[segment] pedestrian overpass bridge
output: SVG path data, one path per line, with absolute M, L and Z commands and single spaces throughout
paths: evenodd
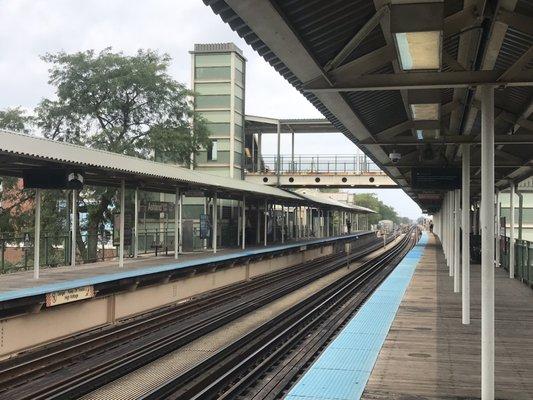
M 327 187 L 334 188 L 398 188 L 397 184 L 374 163 L 363 154 L 349 155 L 292 155 L 264 155 L 257 161 L 248 166 L 245 179 L 250 182 L 292 188 L 306 187 L 323 188 Z

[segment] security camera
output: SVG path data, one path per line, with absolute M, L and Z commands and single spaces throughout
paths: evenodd
M 84 179 L 82 174 L 77 172 L 73 172 L 68 174 L 67 179 L 67 187 L 70 189 L 76 189 L 78 190 L 83 188 L 83 185 Z
M 389 154 L 389 157 L 392 163 L 398 163 L 401 158 L 401 154 L 396 152 L 393 152 Z

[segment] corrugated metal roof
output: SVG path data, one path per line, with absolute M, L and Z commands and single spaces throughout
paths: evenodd
M 294 192 L 301 197 L 316 203 L 321 204 L 328 207 L 344 209 L 358 212 L 364 214 L 372 213 L 376 213 L 376 212 L 368 208 L 342 202 L 339 201 L 330 197 L 325 193 L 315 191 L 311 191 L 306 189 L 302 189 Z
M 208 189 L 221 192 L 225 191 L 238 192 L 287 200 L 301 200 L 298 196 L 278 188 L 207 174 L 173 165 L 161 163 L 109 152 L 17 133 L 0 130 L 0 153 L 7 154 L 15 154 L 23 157 L 57 162 L 66 166 L 89 167 L 100 169 L 104 172 L 111 171 L 121 174 L 132 174 L 141 177 L 151 177 L 168 181 L 169 189 L 179 183 L 197 189 Z M 23 163 L 19 168 L 21 173 L 25 167 Z

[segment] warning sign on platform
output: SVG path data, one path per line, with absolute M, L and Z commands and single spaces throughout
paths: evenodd
M 49 307 L 67 303 L 81 300 L 94 297 L 95 295 L 94 286 L 91 285 L 82 287 L 70 289 L 48 293 L 46 295 L 46 306 Z

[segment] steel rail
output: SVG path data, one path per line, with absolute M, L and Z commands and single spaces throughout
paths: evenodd
M 298 304 L 222 349 L 207 360 L 199 364 L 180 376 L 175 377 L 146 395 L 142 399 L 157 399 L 164 398 L 184 400 L 195 399 L 222 398 L 226 396 L 219 393 L 225 385 L 236 380 L 245 375 L 244 382 L 249 382 L 262 373 L 265 365 L 269 365 L 268 361 L 261 363 L 262 367 L 250 375 L 245 373 L 257 360 L 265 357 L 270 360 L 268 353 L 277 348 L 276 354 L 287 352 L 286 347 L 298 340 L 322 319 L 367 286 L 366 293 L 370 293 L 367 285 L 371 279 L 381 272 L 388 264 L 392 269 L 393 260 L 404 254 L 409 240 L 404 239 L 401 244 L 395 246 L 393 250 L 369 261 L 348 275 L 329 285 L 306 300 Z M 241 385 L 234 386 L 242 390 Z
M 155 340 L 155 344 L 151 342 L 143 348 L 136 347 L 125 356 L 120 356 L 118 361 L 114 358 L 106 361 L 101 353 L 96 356 L 101 363 L 94 368 L 89 368 L 81 373 L 74 379 L 71 375 L 65 376 L 57 382 L 52 379 L 41 379 L 39 387 L 32 390 L 28 388 L 20 388 L 16 392 L 24 398 L 47 398 L 52 397 L 55 392 L 59 397 L 73 389 L 79 395 L 130 371 L 135 367 L 146 364 L 156 356 L 160 356 L 201 335 L 210 331 L 254 308 L 286 293 L 316 278 L 321 275 L 329 273 L 340 266 L 347 258 L 343 253 L 337 256 L 323 258 L 310 263 L 304 263 L 298 268 L 291 268 L 292 272 L 288 274 L 278 273 L 276 281 L 270 278 L 263 281 L 264 287 L 270 287 L 273 283 L 286 281 L 289 275 L 297 276 L 302 274 L 302 270 L 312 270 L 312 266 L 318 267 L 326 262 L 326 266 L 315 273 L 309 273 L 304 277 L 300 277 L 299 283 L 286 283 L 275 293 L 271 293 L 267 296 L 256 298 L 244 303 L 238 309 L 225 310 L 225 314 L 217 316 L 212 316 L 204 321 L 196 321 L 185 329 L 171 332 L 165 336 L 161 336 Z M 376 242 L 376 245 L 350 256 L 350 261 L 374 250 L 382 245 Z M 243 288 L 234 291 L 238 297 L 243 297 Z M 110 339 L 115 332 L 108 332 L 105 337 Z M 65 370 L 64 365 L 58 362 L 58 366 L 62 366 L 61 373 Z M 115 370 L 113 374 L 107 374 L 109 369 Z M 103 338 L 92 338 L 88 341 L 99 340 Z M 158 321 L 157 315 L 152 321 Z M 144 358 L 137 356 L 141 352 Z M 104 380 L 102 374 L 108 375 Z M 51 360 L 45 356 L 43 360 Z M 221 297 L 227 293 L 220 293 Z M 145 355 L 152 352 L 152 356 Z M 205 301 L 210 302 L 209 297 Z M 73 348 L 77 348 L 75 343 Z

